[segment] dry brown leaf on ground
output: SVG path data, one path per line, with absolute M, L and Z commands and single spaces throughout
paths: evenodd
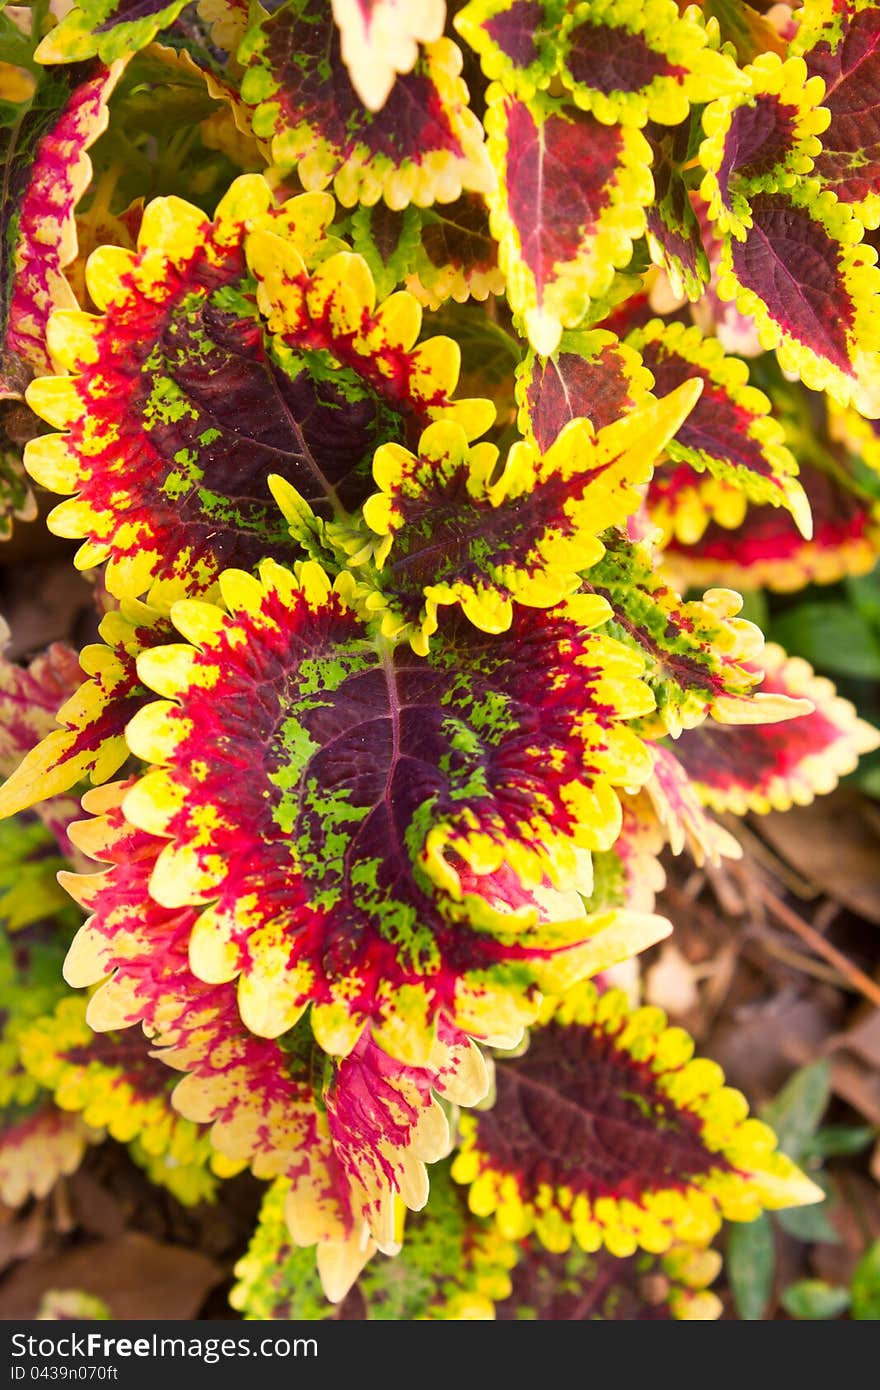
M 828 1041 L 825 1051 L 830 1056 L 832 1065 L 831 1080 L 833 1089 L 850 1104 L 872 1125 L 880 1126 L 880 1010 L 874 1009 L 864 1015 L 844 1033 L 835 1036 Z
M 34 1318 L 43 1293 L 56 1288 L 74 1289 L 102 1298 L 115 1320 L 195 1320 L 207 1294 L 225 1275 L 219 1265 L 190 1249 L 158 1242 L 136 1232 L 112 1240 L 86 1244 L 59 1253 L 46 1251 L 13 1270 L 0 1288 L 0 1318 L 7 1320 Z
M 0 1205 L 0 1274 L 11 1265 L 20 1260 L 28 1259 L 41 1249 L 44 1242 L 48 1219 L 45 1202 L 36 1202 L 32 1208 L 23 1213 Z
M 805 807 L 795 807 L 783 813 L 772 813 L 752 822 L 754 827 L 789 864 L 822 892 L 873 923 L 880 924 L 880 831 L 868 799 L 848 789 L 839 790 Z
M 721 1018 L 710 1040 L 711 1055 L 721 1065 L 730 1084 L 747 1090 L 754 1101 L 766 1099 L 775 1094 L 798 1066 L 820 1055 L 827 1040 L 842 1023 L 843 1002 L 838 991 L 826 986 L 815 985 L 804 995 L 793 989 L 785 990 L 756 1002 L 733 1008 Z

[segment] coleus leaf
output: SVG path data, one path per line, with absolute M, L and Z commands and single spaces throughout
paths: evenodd
M 395 1210 L 402 1203 L 418 1207 L 427 1200 L 428 1182 L 425 1167 L 449 1148 L 447 1121 L 431 1090 L 473 1102 L 477 1090 L 455 1081 L 461 1055 L 438 1045 L 430 1065 L 420 1068 L 395 1063 L 365 1035 L 339 1066 L 323 1095 L 315 1086 L 314 1073 L 322 1068 L 323 1053 L 300 1038 L 304 1025 L 280 1043 L 257 1039 L 243 1029 L 236 1017 L 234 991 L 214 989 L 216 1005 L 190 1007 L 158 1041 L 172 1040 L 160 1053 L 165 1062 L 188 1072 L 174 1092 L 175 1107 L 201 1123 L 212 1123 L 212 1143 L 229 1158 L 248 1161 L 258 1177 L 287 1176 L 293 1181 L 286 1203 L 286 1224 L 297 1245 L 318 1245 L 318 1266 L 329 1298 L 341 1298 L 375 1247 L 394 1252 L 400 1243 Z
M 46 1197 L 61 1176 L 72 1174 L 79 1167 L 88 1145 L 101 1137 L 88 1129 L 79 1115 L 63 1115 L 48 1098 L 22 1110 L 12 1109 L 0 1111 L 0 1201 L 7 1207 L 18 1207 L 31 1197 Z
M 658 743 L 653 749 L 654 769 L 642 795 L 648 798 L 673 854 L 679 855 L 686 849 L 696 864 L 701 867 L 707 862 L 718 866 L 723 858 L 737 859 L 742 856 L 742 848 L 738 840 L 708 814 L 689 775 L 673 749 Z
M 76 559 L 84 568 L 109 558 L 105 579 L 112 593 L 138 595 L 156 578 L 188 575 L 191 588 L 208 587 L 221 560 L 234 552 L 253 561 L 285 543 L 272 521 L 271 498 L 261 496 L 246 461 L 259 472 L 267 457 L 282 459 L 292 446 L 290 425 L 273 439 L 271 416 L 279 413 L 279 386 L 264 348 L 256 306 L 239 293 L 246 270 L 242 245 L 247 220 L 267 213 L 272 198 L 262 178 L 246 177 L 233 183 L 212 224 L 199 210 L 176 199 L 155 199 L 145 211 L 136 255 L 114 246 L 101 248 L 88 260 L 87 283 L 92 300 L 107 313 L 103 319 L 77 312 L 54 315 L 49 330 L 53 357 L 73 375 L 44 378 L 31 385 L 32 408 L 69 434 L 44 436 L 29 445 L 24 462 L 33 475 L 54 491 L 78 491 L 77 499 L 55 508 L 49 524 L 65 535 L 87 538 Z M 313 240 L 319 239 L 331 210 L 314 205 L 303 211 Z
M 816 157 L 815 170 L 826 186 L 831 187 L 841 201 L 849 205 L 869 228 L 880 224 L 880 23 L 876 6 L 868 0 L 812 0 L 798 12 L 799 28 L 792 48 L 804 57 L 809 73 L 824 80 L 823 108 L 830 114 L 830 123 L 822 136 L 822 150 Z
M 17 817 L 0 823 L 0 932 L 15 933 L 43 919 L 51 917 L 69 905 L 56 879 L 57 872 L 66 866 L 65 860 L 57 854 L 57 846 L 50 831 L 36 819 Z
M 52 370 L 46 338 L 48 316 L 54 307 L 72 308 L 77 304 L 64 272 L 77 255 L 77 236 L 74 209 L 91 180 L 92 168 L 87 151 L 108 124 L 108 101 L 125 65 L 119 61 L 108 68 L 93 63 L 41 73 L 30 101 L 22 104 L 14 122 L 1 130 L 5 186 L 0 226 L 0 320 L 3 357 L 21 361 L 31 374 Z M 20 394 L 16 380 L 4 369 L 0 386 L 4 395 Z
M 420 42 L 426 44 L 436 42 L 443 33 L 446 9 L 445 0 L 388 0 L 332 0 L 333 17 L 340 32 L 341 55 L 356 93 L 369 111 L 379 111 L 387 100 L 398 74 L 408 74 L 417 63 Z
M 641 126 L 649 119 L 675 125 L 687 117 L 690 101 L 702 102 L 743 84 L 733 60 L 709 46 L 709 34 L 692 12 L 685 16 L 668 0 L 651 0 L 639 6 L 624 6 L 617 0 L 595 0 L 570 7 L 558 0 L 473 0 L 455 17 L 455 26 L 479 54 L 485 76 L 499 80 L 508 92 L 528 100 L 558 77 L 578 104 L 608 126 L 618 121 Z
M 61 64 L 78 63 L 96 55 L 106 64 L 124 58 L 151 43 L 159 31 L 172 23 L 184 8 L 186 0 L 79 0 L 55 28 L 50 31 L 41 42 L 36 53 L 37 60 L 44 64 Z
M 618 121 L 643 126 L 648 119 L 666 125 L 677 125 L 687 118 L 690 103 L 702 103 L 743 86 L 743 79 L 733 59 L 712 46 L 709 33 L 695 9 L 683 14 L 672 0 L 645 0 L 637 6 L 616 0 L 587 0 L 571 9 L 562 23 L 560 77 L 579 107 L 592 112 L 603 124 Z
M 687 463 L 741 489 L 748 500 L 788 509 L 805 538 L 809 539 L 812 527 L 808 500 L 797 478 L 798 464 L 785 443 L 784 426 L 771 415 L 771 400 L 749 383 L 748 367 L 741 359 L 727 356 L 716 338 L 704 338 L 697 327 L 656 319 L 627 336 L 627 344 L 636 350 L 652 374 L 657 393 L 665 395 L 683 381 L 698 377 L 703 383 L 701 396 L 664 451 L 672 463 Z
M 772 18 L 761 13 L 743 0 L 706 0 L 703 10 L 705 16 L 717 22 L 723 42 L 730 44 L 735 51 L 739 61 L 744 64 L 750 62 L 761 52 L 772 51 L 783 54 L 787 46 L 786 40 L 774 24 Z
M 827 405 L 827 427 L 828 439 L 831 449 L 836 451 L 835 446 L 842 446 L 847 453 L 853 476 L 857 479 L 857 474 L 866 470 L 880 479 L 880 421 L 865 418 L 852 408 L 842 408 L 829 398 Z M 876 496 L 879 490 L 873 485 L 870 490 L 871 496 Z
M 203 1133 L 196 1144 L 182 1146 L 183 1158 L 179 1158 L 171 1151 L 155 1153 L 148 1149 L 143 1138 L 136 1138 L 127 1145 L 128 1154 L 134 1163 L 143 1170 L 150 1183 L 169 1192 L 182 1206 L 194 1206 L 217 1201 L 220 1180 L 237 1175 L 246 1165 L 229 1160 L 212 1149 L 209 1138 Z M 181 1121 L 181 1126 L 191 1122 Z
M 143 1022 L 163 1062 L 188 1074 L 173 1091 L 175 1109 L 198 1124 L 211 1124 L 212 1144 L 229 1162 L 249 1163 L 258 1177 L 289 1176 L 292 1181 L 287 1218 L 295 1242 L 328 1246 L 320 1258 L 339 1262 L 334 1276 L 328 1266 L 325 1278 L 353 1278 L 371 1252 L 370 1236 L 383 1248 L 397 1248 L 396 1199 L 420 1206 L 428 1193 L 424 1164 L 449 1149 L 448 1126 L 434 1091 L 456 1104 L 474 1104 L 485 1092 L 489 1077 L 478 1049 L 443 1022 L 420 1066 L 393 1060 L 364 1029 L 343 1062 L 335 1065 L 318 1047 L 307 1019 L 276 1041 L 256 1037 L 241 1024 L 234 987 L 198 981 L 188 966 L 187 947 L 197 912 L 165 909 L 148 896 L 148 882 L 163 843 L 125 824 L 120 809 L 124 785 L 90 792 L 84 804 L 100 814 L 76 828 L 78 843 L 113 866 L 102 875 L 65 877 L 66 886 L 93 913 L 72 945 L 65 967 L 66 978 L 77 985 L 97 982 L 113 971 L 90 1001 L 86 1019 L 98 1032 Z
M 862 228 L 852 212 L 814 179 L 804 178 L 785 190 L 756 193 L 750 200 L 751 223 L 740 239 L 731 235 L 723 249 L 717 287 L 720 299 L 734 301 L 740 313 L 754 318 L 762 348 L 775 349 L 780 366 L 816 391 L 824 389 L 842 404 L 853 403 L 864 415 L 880 416 L 880 277 L 873 248 L 860 242 Z
M 598 534 L 625 521 L 639 506 L 638 486 L 650 478 L 655 457 L 689 413 L 701 389 L 698 382 L 685 382 L 659 402 L 648 398 L 628 416 L 595 432 L 586 419 L 571 420 L 544 453 L 527 439 L 514 443 L 501 467 L 496 447 L 484 442 L 470 448 L 461 427 L 441 420 L 423 433 L 416 454 L 394 444 L 381 447 L 374 458 L 374 477 L 381 490 L 363 505 L 366 524 L 382 540 L 372 546 L 379 575 L 369 578 L 377 591 L 367 605 L 386 609 L 382 631 L 388 636 L 407 635 L 416 651 L 425 652 L 443 606 L 460 605 L 466 617 L 484 632 L 504 632 L 511 626 L 515 604 L 550 608 L 579 586 L 579 571 L 597 562 L 603 551 Z M 292 521 L 295 536 L 298 500 L 276 487 L 276 495 Z M 364 545 L 356 534 L 351 545 Z
M 340 38 L 328 7 L 319 0 L 289 0 L 250 29 L 238 56 L 248 66 L 241 87 L 243 99 L 255 107 L 252 129 L 258 137 L 271 140 L 272 158 L 286 168 L 295 167 L 304 188 L 319 191 L 330 184 L 342 205 L 373 204 L 383 197 L 391 208 L 453 201 L 464 189 L 485 193 L 493 180 L 478 118 L 468 107 L 468 90 L 461 77 L 461 51 L 445 36 L 423 48 L 411 71 L 397 79 L 381 109 L 369 109 L 355 90 L 341 54 Z
M 880 733 L 858 717 L 852 703 L 838 696 L 831 681 L 815 675 L 809 664 L 800 658 L 789 657 L 775 644 L 767 644 L 760 660 L 765 673 L 762 689 L 811 701 L 814 711 L 775 725 L 733 730 L 710 724 L 686 732 L 676 744 L 675 755 L 684 769 L 696 795 L 714 811 L 740 814 L 787 810 L 793 805 L 808 805 L 817 795 L 832 791 L 840 778 L 854 770 L 861 755 L 880 747 Z
M 516 1258 L 516 1248 L 489 1223 L 477 1220 L 468 1210 L 460 1189 L 450 1181 L 447 1165 L 437 1164 L 433 1170 L 430 1198 L 423 1211 L 406 1218 L 403 1249 L 390 1259 L 372 1258 L 345 1299 L 334 1307 L 324 1296 L 311 1252 L 293 1247 L 283 1214 L 289 1183 L 280 1179 L 268 1189 L 249 1248 L 235 1268 L 237 1282 L 230 1296 L 230 1303 L 248 1319 L 319 1320 L 484 1320 L 493 1318 L 495 1301 L 508 1295 L 511 1288 L 508 1270 Z
M 666 877 L 659 856 L 665 845 L 665 837 L 657 815 L 648 796 L 643 792 L 636 795 L 624 795 L 622 802 L 623 815 L 621 829 L 610 850 L 593 852 L 593 890 L 585 900 L 588 911 L 624 906 L 638 912 L 654 912 L 657 894 L 664 888 Z
M 16 1106 L 20 1110 L 31 1105 L 39 1093 L 39 1086 L 22 1065 L 20 1051 L 21 1034 L 33 1020 L 53 1008 L 66 991 L 61 975 L 61 967 L 70 937 L 69 925 L 62 917 L 54 921 L 57 904 L 47 904 L 48 913 L 24 914 L 30 921 L 17 922 L 14 903 L 13 910 L 5 906 L 0 934 L 0 982 L 4 1003 L 0 1024 L 0 1113 Z M 4 845 L 4 851 L 17 850 L 19 861 L 27 865 L 27 849 L 20 844 L 26 829 L 13 822 L 17 832 L 13 845 Z
M 250 20 L 250 0 L 198 0 L 197 11 L 200 18 L 210 25 L 210 36 L 212 44 L 230 54 L 235 54 L 248 29 Z
M 516 373 L 517 381 L 516 394 L 520 409 L 518 423 L 524 436 L 534 441 L 542 453 L 548 451 L 564 427 L 573 420 L 587 417 L 597 431 L 612 424 L 647 399 L 653 383 L 638 354 L 606 329 L 563 332 L 558 347 L 550 356 L 542 357 L 530 349 Z
M 693 727 L 709 715 L 724 723 L 761 722 L 790 717 L 795 708 L 781 697 L 751 693 L 760 678 L 749 662 L 759 656 L 764 639 L 755 625 L 736 616 L 742 605 L 742 597 L 727 589 L 708 590 L 701 600 L 684 601 L 658 574 L 649 548 L 610 531 L 604 535 L 605 555 L 587 573 L 583 587 L 608 601 L 613 611 L 608 630 L 636 648 L 646 659 L 645 680 L 656 696 L 656 727 L 677 737 L 682 728 Z
M 74 651 L 61 643 L 53 643 L 46 652 L 37 655 L 26 669 L 0 655 L 0 775 L 8 778 L 0 790 L 0 798 L 22 759 L 53 729 L 59 709 L 75 691 L 81 676 L 79 661 Z M 67 837 L 67 827 L 78 814 L 77 801 L 43 787 L 15 808 L 10 804 L 7 815 L 41 797 L 37 813 L 55 837 L 63 854 L 68 855 L 75 853 Z M 9 637 L 7 626 L 0 621 L 0 642 L 5 647 Z M 59 791 L 66 791 L 76 779 L 74 775 Z
M 722 1261 L 718 1251 L 680 1244 L 662 1255 L 637 1254 L 621 1259 L 602 1249 L 589 1254 L 575 1245 L 563 1253 L 551 1253 L 531 1236 L 519 1242 L 519 1259 L 511 1274 L 512 1294 L 496 1306 L 497 1320 L 715 1320 L 722 1312 L 721 1300 L 708 1287 L 720 1272 Z
M 698 217 L 703 245 L 709 262 L 710 280 L 702 296 L 690 309 L 690 316 L 707 336 L 716 335 L 726 352 L 750 360 L 764 355 L 755 321 L 739 312 L 735 304 L 721 299 L 718 293 L 718 279 L 727 239 L 709 219 L 707 206 L 697 192 L 691 191 L 691 205 Z M 646 313 L 641 322 L 646 322 L 650 315 Z
M 506 640 L 490 642 L 459 618 L 444 625 L 444 645 L 425 660 L 373 638 L 346 598 L 346 575 L 333 588 L 314 561 L 293 574 L 267 561 L 258 580 L 230 571 L 220 580 L 228 609 L 191 601 L 172 606 L 172 620 L 188 642 L 142 653 L 139 677 L 165 698 L 141 711 L 127 727 L 129 748 L 155 766 L 125 797 L 126 817 L 165 843 L 150 877 L 150 894 L 167 908 L 200 908 L 189 951 L 194 971 L 207 981 L 239 981 L 239 1001 L 246 1026 L 274 1038 L 292 1026 L 311 1002 L 311 1027 L 324 1050 L 345 1055 L 371 1020 L 378 1044 L 413 1064 L 429 1052 L 440 1011 L 477 1036 L 517 1035 L 535 1005 L 533 984 L 599 970 L 604 952 L 666 932 L 663 920 L 607 914 L 586 918 L 576 889 L 584 884 L 584 849 L 611 844 L 621 821 L 614 785 L 631 785 L 651 769 L 647 751 L 626 727 L 626 718 L 647 708 L 632 654 L 588 630 L 606 611 L 592 600 L 538 616 L 523 610 Z M 210 765 L 203 760 L 207 745 L 223 751 Z
M 22 1064 L 39 1085 L 52 1093 L 61 1111 L 79 1113 L 89 1128 L 105 1130 L 112 1138 L 127 1144 L 137 1144 L 138 1157 L 149 1165 L 153 1180 L 171 1188 L 179 1197 L 188 1198 L 194 1189 L 200 1199 L 212 1196 L 217 1184 L 211 1173 L 212 1150 L 206 1133 L 172 1109 L 171 1094 L 176 1078 L 150 1052 L 150 1044 L 141 1031 L 95 1034 L 85 1021 L 87 999 L 68 994 L 50 1011 L 23 1028 L 19 1042 Z
M 30 1196 L 45 1196 L 60 1175 L 73 1172 L 78 1167 L 87 1144 L 101 1137 L 76 1117 L 63 1116 L 41 1090 L 36 1080 L 21 1064 L 21 1039 L 33 1019 L 53 1008 L 65 991 L 60 969 L 70 934 L 69 914 L 36 893 L 33 907 L 17 902 L 14 884 L 12 894 L 4 893 L 0 931 L 0 996 L 5 1002 L 0 1017 L 0 1202 L 17 1207 Z M 27 871 L 35 863 L 52 873 L 53 858 L 29 859 L 33 851 L 46 856 L 45 832 L 39 827 L 16 820 L 4 828 L 2 848 L 4 889 L 7 885 L 7 870 L 19 869 L 23 887 L 34 879 Z M 45 920 L 34 920 L 46 910 Z
M 823 84 L 810 76 L 803 58 L 791 57 L 783 61 L 776 52 L 766 52 L 744 67 L 745 90 L 718 98 L 701 114 L 706 138 L 700 146 L 700 161 L 706 172 L 700 190 L 710 216 L 724 232 L 732 230 L 739 236 L 752 224 L 751 198 L 762 191 L 772 192 L 794 184 L 798 177 L 810 172 L 822 147 L 819 137 L 828 125 L 828 112 L 821 107 Z
M 72 649 L 61 643 L 53 643 L 45 652 L 35 657 L 27 669 L 4 657 L 0 660 L 0 774 L 10 774 L 24 754 L 52 729 L 58 709 L 77 687 L 81 675 L 78 657 Z M 10 637 L 8 626 L 0 619 L 0 643 L 5 649 Z
M 486 78 L 499 81 L 507 92 L 527 100 L 548 87 L 558 66 L 559 48 L 559 31 L 566 12 L 566 0 L 471 0 L 454 15 L 454 27 L 476 53 Z
M 710 280 L 710 266 L 702 235 L 699 216 L 695 210 L 682 168 L 688 160 L 691 123 L 686 120 L 670 131 L 653 124 L 645 131 L 653 152 L 652 169 L 656 195 L 646 214 L 646 238 L 652 261 L 666 273 L 673 293 L 677 298 L 700 299 Z
M 402 209 L 391 209 L 383 200 L 369 206 L 359 205 L 347 219 L 346 231 L 354 251 L 363 257 L 369 268 L 379 297 L 384 298 L 405 281 L 412 267 L 422 229 L 421 210 L 412 205 Z
M 321 1320 L 338 1318 L 347 1301 L 345 1293 L 340 1304 L 331 1303 L 324 1290 L 316 1264 L 316 1255 L 313 1249 L 296 1244 L 289 1231 L 286 1212 L 291 1185 L 285 1178 L 278 1178 L 267 1189 L 261 1204 L 258 1219 L 246 1251 L 234 1267 L 236 1282 L 230 1291 L 229 1304 L 248 1320 Z
M 8 815 L 66 791 L 88 774 L 95 784 L 109 780 L 130 756 L 123 731 L 134 714 L 154 697 L 138 678 L 136 662 L 142 651 L 166 644 L 176 633 L 168 616 L 169 601 L 157 595 L 153 604 L 127 599 L 103 618 L 98 631 L 104 643 L 85 646 L 74 669 L 86 672 L 91 679 L 77 685 L 67 684 L 68 699 L 56 705 L 54 719 L 38 721 L 44 736 L 36 746 L 15 744 L 19 757 L 27 746 L 28 751 L 19 761 L 9 759 L 13 769 L 0 790 L 0 815 Z M 38 659 L 40 667 L 18 682 L 28 693 L 33 683 L 42 694 L 38 679 L 51 659 L 51 655 Z M 4 731 L 2 720 L 3 702 L 0 695 L 0 737 Z M 59 656 L 67 664 L 67 650 L 62 648 Z M 55 718 L 62 728 L 51 728 Z
M 492 230 L 499 244 L 499 263 L 505 275 L 511 308 L 522 320 L 529 342 L 545 357 L 556 350 L 563 328 L 577 327 L 591 301 L 608 291 L 616 269 L 629 263 L 634 242 L 645 230 L 645 209 L 654 195 L 650 170 L 651 148 L 635 127 L 603 124 L 592 114 L 539 93 L 526 103 L 495 83 L 487 93 L 488 152 L 497 171 L 497 187 L 487 194 Z
M 735 482 L 721 478 L 707 472 L 698 472 L 688 461 L 659 468 L 652 479 L 647 493 L 646 506 L 651 522 L 659 529 L 659 545 L 665 547 L 676 541 L 685 546 L 696 546 L 712 522 L 730 531 L 737 531 L 750 511 L 746 494 Z M 802 540 L 789 515 L 785 519 L 787 529 Z M 769 513 L 774 509 L 767 505 L 760 510 Z
M 464 193 L 453 202 L 422 209 L 411 206 L 396 211 L 383 202 L 357 208 L 345 226 L 354 250 L 365 257 L 380 296 L 388 294 L 401 283 L 424 305 L 433 310 L 451 298 L 460 304 L 472 298 L 482 301 L 491 293 L 502 294 L 505 280 L 498 265 L 497 245 L 491 233 L 485 200 L 477 194 Z
M 462 303 L 471 298 L 484 302 L 490 294 L 503 294 L 506 281 L 498 263 L 498 246 L 491 233 L 485 200 L 477 194 L 464 193 L 452 204 L 435 206 L 422 212 L 420 218 L 420 231 L 406 285 L 421 302 L 433 310 L 449 299 Z
M 876 504 L 847 487 L 839 473 L 827 474 L 801 458 L 799 475 L 810 505 L 814 526 L 812 541 L 805 541 L 786 512 L 765 506 L 744 508 L 742 495 L 727 484 L 699 477 L 686 464 L 673 474 L 657 472 L 648 498 L 652 516 L 668 534 L 663 561 L 672 582 L 682 585 L 721 584 L 744 590 L 766 587 L 777 592 L 794 592 L 808 583 L 834 583 L 845 576 L 864 574 L 873 568 L 880 553 L 880 515 Z
M 680 1028 L 669 1029 L 661 1009 L 631 1009 L 621 990 L 601 994 L 589 982 L 544 1005 L 541 1020 L 524 1055 L 498 1062 L 494 1108 L 462 1117 L 462 1146 L 452 1168 L 454 1178 L 469 1185 L 469 1204 L 477 1216 L 495 1214 L 501 1234 L 518 1239 L 533 1232 L 550 1251 L 564 1253 L 574 1242 L 589 1254 L 604 1246 L 614 1255 L 627 1258 L 640 1248 L 660 1255 L 677 1242 L 706 1243 L 726 1220 L 749 1221 L 763 1209 L 820 1201 L 821 1191 L 783 1154 L 776 1152 L 773 1132 L 749 1115 L 744 1096 L 724 1086 L 721 1070 L 713 1061 L 692 1058 L 693 1042 Z
M 135 255 L 116 247 L 101 247 L 89 260 L 86 282 L 104 317 L 58 312 L 49 327 L 54 355 L 73 375 L 41 379 L 29 388 L 33 407 L 66 435 L 46 435 L 27 446 L 26 467 L 46 486 L 78 495 L 53 511 L 49 524 L 61 534 L 86 538 L 76 560 L 83 568 L 108 559 L 105 581 L 113 594 L 138 596 L 158 578 L 185 584 L 191 593 L 211 587 L 219 568 L 234 558 L 248 567 L 267 554 L 291 553 L 286 528 L 270 496 L 265 478 L 278 468 L 315 504 L 328 509 L 358 503 L 366 494 L 373 451 L 389 438 L 398 440 L 447 412 L 476 434 L 491 422 L 494 407 L 484 402 L 449 402 L 458 372 L 458 351 L 448 338 L 414 346 L 422 322 L 420 306 L 403 292 L 375 308 L 372 281 L 364 261 L 325 240 L 334 205 L 326 194 L 303 195 L 275 210 L 263 177 L 247 174 L 233 183 L 211 223 L 200 210 L 176 198 L 156 199 L 145 210 Z M 259 283 L 255 294 L 245 264 L 244 240 L 251 228 L 247 251 Z M 258 302 L 274 336 L 266 343 Z

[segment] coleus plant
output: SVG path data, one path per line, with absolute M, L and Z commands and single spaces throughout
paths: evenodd
M 680 9 L 669 0 L 473 0 L 468 4 L 288 0 L 280 5 L 81 2 L 0 14 L 8 200 L 2 254 L 4 525 L 33 511 L 27 481 L 60 496 L 48 528 L 80 543 L 73 563 L 95 580 L 99 639 L 72 658 L 56 648 L 0 681 L 1 813 L 37 813 L 70 863 L 60 881 L 87 913 L 45 1000 L 10 1038 L 16 1065 L 48 1109 L 135 1144 L 154 1181 L 181 1165 L 203 1175 L 174 1189 L 195 1196 L 244 1165 L 272 1186 L 232 1302 L 249 1316 L 515 1317 L 717 1316 L 713 1238 L 722 1222 L 822 1197 L 684 1033 L 638 1002 L 632 960 L 672 929 L 654 910 L 663 847 L 713 861 L 740 848 L 711 813 L 777 810 L 830 790 L 877 738 L 827 682 L 764 641 L 729 587 L 686 596 L 676 580 L 765 584 L 774 565 L 795 584 L 868 567 L 877 554 L 880 277 L 875 266 L 877 9 L 858 0 L 816 1 L 772 24 L 743 5 Z

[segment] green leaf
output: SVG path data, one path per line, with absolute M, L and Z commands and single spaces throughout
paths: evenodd
M 880 571 L 875 570 L 872 574 L 849 578 L 846 582 L 847 596 L 859 615 L 875 629 L 880 630 Z
M 873 798 L 880 799 L 880 765 L 874 765 L 861 772 L 856 781 L 861 790 Z
M 773 622 L 771 636 L 791 653 L 803 656 L 817 668 L 847 675 L 872 679 L 880 679 L 880 643 L 863 614 L 839 602 L 807 602 L 784 614 Z
M 873 1127 L 865 1125 L 861 1126 L 836 1124 L 821 1127 L 802 1149 L 802 1157 L 816 1157 L 847 1156 L 861 1153 L 877 1136 L 877 1131 Z
M 801 1209 L 787 1209 L 778 1213 L 778 1217 L 780 1224 L 787 1234 L 802 1242 L 812 1244 L 817 1243 L 840 1244 L 839 1233 L 830 1221 L 829 1213 L 834 1203 L 830 1185 L 821 1173 L 811 1173 L 812 1180 L 827 1194 L 824 1202 Z
M 739 1317 L 743 1320 L 763 1320 L 769 1301 L 772 1287 L 775 1262 L 775 1252 L 772 1226 L 768 1216 L 762 1213 L 755 1221 L 736 1226 L 730 1232 L 727 1250 L 727 1268 L 729 1283 Z
M 777 1096 L 762 1110 L 762 1117 L 776 1132 L 780 1148 L 794 1158 L 800 1156 L 807 1141 L 815 1132 L 828 1103 L 830 1088 L 830 1065 L 824 1058 L 796 1071 Z
M 768 601 L 764 589 L 757 589 L 743 593 L 743 605 L 738 616 L 742 619 L 755 623 L 762 631 L 766 631 L 770 622 Z
M 820 1279 L 805 1279 L 791 1285 L 781 1294 L 781 1301 L 785 1310 L 797 1319 L 828 1320 L 836 1318 L 848 1308 L 850 1301 L 850 1294 L 847 1289 L 833 1286 Z
M 852 1279 L 851 1288 L 851 1315 L 854 1320 L 880 1320 L 880 1239 L 871 1245 L 857 1266 Z

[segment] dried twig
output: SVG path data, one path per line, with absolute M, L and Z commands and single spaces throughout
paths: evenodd
M 852 985 L 855 989 L 880 1009 L 880 986 L 833 946 L 811 925 L 804 920 L 772 892 L 766 884 L 760 886 L 760 894 L 768 910 L 778 921 L 796 934 L 814 951 L 839 971 Z

